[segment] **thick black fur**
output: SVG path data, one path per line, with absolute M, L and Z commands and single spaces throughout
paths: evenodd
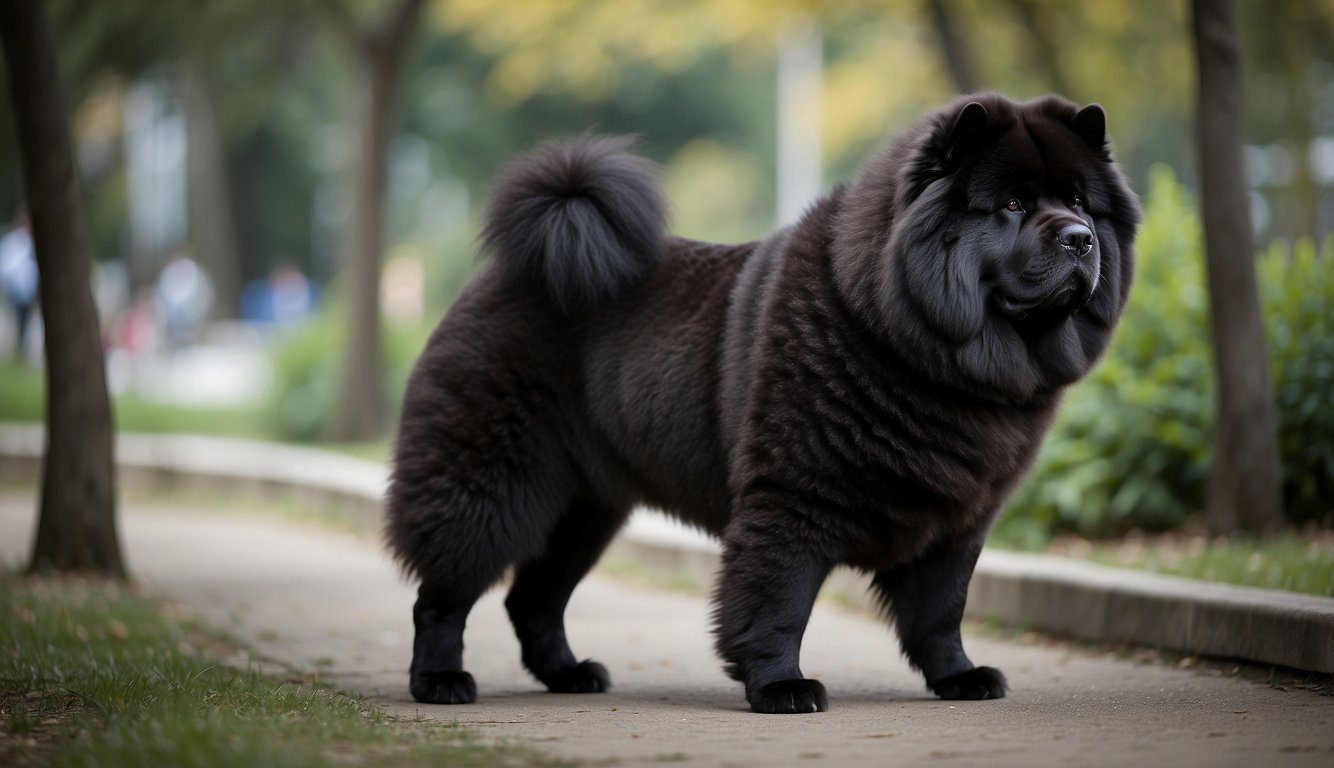
M 568 143 L 552 143 L 530 156 L 521 159 L 502 172 L 503 184 L 498 185 L 487 206 L 481 242 L 509 277 L 542 291 L 566 314 L 609 302 L 637 282 L 662 253 L 666 203 L 650 175 L 650 163 L 626 151 L 632 142 L 626 137 L 605 137 Z
M 637 503 L 662 508 L 721 537 L 725 553 L 714 601 L 718 651 L 757 712 L 808 712 L 827 707 L 825 689 L 798 668 L 801 639 L 818 589 L 833 565 L 846 564 L 869 572 L 909 660 L 941 698 L 979 699 L 1003 697 L 1007 683 L 999 670 L 975 666 L 963 651 L 959 630 L 969 578 L 992 519 L 1031 463 L 1066 386 L 1088 371 L 1106 346 L 1130 288 L 1139 205 L 1111 160 L 1102 110 L 1051 97 L 1021 103 L 980 93 L 929 114 L 902 133 L 851 183 L 816 201 L 800 222 L 758 242 L 728 247 L 664 236 L 663 204 L 644 163 L 626 154 L 623 140 L 586 141 L 548 148 L 506 170 L 491 201 L 483 238 L 495 257 L 464 290 L 432 337 L 408 383 L 389 497 L 388 540 L 406 569 L 421 579 L 410 682 L 414 697 L 423 702 L 469 703 L 477 693 L 462 665 L 462 632 L 471 604 L 513 564 L 516 572 L 506 604 L 530 671 L 553 692 L 603 691 L 610 685 L 606 669 L 572 654 L 562 617 L 568 597 Z

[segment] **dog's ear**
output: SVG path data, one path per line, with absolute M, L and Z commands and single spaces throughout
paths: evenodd
M 990 116 L 985 106 L 979 102 L 974 101 L 968 103 L 960 110 L 955 118 L 945 146 L 947 170 L 956 169 L 963 156 L 982 139 L 989 124 Z
M 1110 160 L 1110 154 L 1107 136 L 1107 121 L 1105 112 L 1099 104 L 1093 103 L 1082 108 L 1076 113 L 1071 122 L 1071 127 L 1078 136 L 1104 160 Z
M 905 204 L 910 203 L 918 197 L 931 182 L 956 172 L 971 152 L 991 131 L 993 117 L 981 102 L 970 101 L 957 110 L 938 113 L 919 145 L 916 157 L 908 164 L 904 180 L 903 199 Z

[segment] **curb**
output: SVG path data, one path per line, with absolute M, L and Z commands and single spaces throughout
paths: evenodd
M 388 476 L 387 469 L 373 462 L 322 450 L 236 439 L 200 436 L 117 433 L 115 446 L 118 488 L 183 489 L 202 494 L 226 492 L 233 495 L 288 499 L 329 508 L 333 515 L 359 532 L 379 532 L 383 495 Z M 45 429 L 36 425 L 0 424 L 0 480 L 29 480 L 39 476 L 45 447 Z
M 1230 586 L 1098 565 L 1051 556 L 987 550 L 982 554 L 969 589 L 967 615 L 1093 642 L 1125 642 L 1208 656 L 1225 657 L 1334 675 L 1334 598 Z M 224 438 L 119 433 L 116 440 L 119 481 L 129 487 L 185 487 L 195 491 L 281 496 L 328 507 L 363 532 L 379 531 L 387 470 L 374 462 L 321 450 Z M 607 558 L 626 560 L 654 571 L 708 585 L 717 567 L 719 549 L 711 539 L 660 514 L 639 510 L 610 547 Z M 31 480 L 39 471 L 45 436 L 41 426 L 0 425 L 0 479 Z M 824 589 L 844 602 L 873 610 L 865 577 L 841 568 L 833 574 Z

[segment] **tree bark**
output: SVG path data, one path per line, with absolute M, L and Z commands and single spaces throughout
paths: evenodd
M 44 314 L 47 369 L 47 449 L 43 461 L 39 522 L 30 571 L 78 571 L 123 578 L 125 571 L 116 528 L 112 420 L 97 315 L 90 286 L 91 260 L 68 121 L 58 79 L 55 49 L 39 0 L 12 0 L 0 4 L 0 34 L 9 76 L 30 221 L 40 277 L 39 295 Z
M 957 92 L 961 94 L 971 93 L 978 88 L 979 83 L 969 49 L 963 40 L 955 20 L 952 7 L 948 4 L 948 0 L 928 0 L 928 8 L 935 33 L 948 71 Z
M 1286 5 L 1278 28 L 1280 37 L 1281 66 L 1286 94 L 1286 134 L 1292 145 L 1294 178 L 1284 194 L 1285 204 L 1276 207 L 1275 230 L 1294 240 L 1300 237 L 1318 238 L 1320 187 L 1312 174 L 1312 146 L 1317 134 L 1313 119 L 1312 88 L 1307 71 L 1314 59 L 1312 36 L 1321 27 L 1308 2 L 1293 2 Z
M 242 274 L 241 252 L 231 195 L 231 186 L 224 145 L 218 123 L 215 86 L 207 61 L 197 58 L 189 64 L 186 105 L 189 135 L 190 185 L 195 234 L 199 259 L 210 276 L 214 293 L 213 314 L 218 317 L 235 317 L 239 311 Z
M 386 14 L 382 23 L 371 31 L 356 28 L 345 8 L 336 2 L 327 4 L 348 43 L 355 69 L 354 80 L 355 95 L 350 124 L 349 146 L 352 156 L 352 192 L 348 214 L 350 252 L 344 274 L 348 303 L 348 343 L 341 375 L 340 392 L 330 436 L 337 441 L 366 440 L 378 437 L 384 429 L 387 413 L 381 348 L 379 290 L 387 153 L 395 91 L 403 59 L 422 0 L 400 0 Z
M 1019 21 L 1027 31 L 1032 43 L 1031 50 L 1040 68 L 1045 72 L 1050 86 L 1054 92 L 1069 98 L 1073 97 L 1072 86 L 1061 63 L 1058 49 L 1047 20 L 1051 14 L 1044 15 L 1036 6 L 1033 0 L 1009 0 L 1010 5 L 1019 17 Z
M 1217 388 L 1213 467 L 1207 491 L 1206 524 L 1212 535 L 1240 531 L 1263 535 L 1281 528 L 1284 521 L 1280 491 L 1279 467 L 1266 353 L 1255 271 L 1253 235 L 1242 161 L 1243 102 L 1241 61 L 1233 0 L 1192 0 L 1192 19 L 1198 67 L 1198 103 L 1196 121 L 1202 215 L 1204 226 Z

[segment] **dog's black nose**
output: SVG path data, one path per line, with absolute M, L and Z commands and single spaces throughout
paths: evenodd
M 1092 248 L 1093 242 L 1093 235 L 1090 229 L 1083 224 L 1067 224 L 1058 233 L 1057 242 L 1065 249 L 1077 257 L 1085 256 Z

